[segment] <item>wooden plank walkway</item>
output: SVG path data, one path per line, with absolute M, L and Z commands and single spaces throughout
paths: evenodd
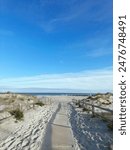
M 45 141 L 44 139 L 41 150 L 74 150 L 74 140 L 72 135 L 71 130 L 68 119 L 67 112 L 67 105 L 64 101 L 64 103 L 59 104 L 58 110 L 56 112 L 53 116 L 51 120 L 48 125 L 47 130 L 45 137 Z

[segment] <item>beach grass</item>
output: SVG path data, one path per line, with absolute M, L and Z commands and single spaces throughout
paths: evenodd
M 35 103 L 35 105 L 42 106 L 44 106 L 44 103 L 41 101 L 39 101 Z
M 22 120 L 24 116 L 23 111 L 22 111 L 18 108 L 10 111 L 8 112 L 16 118 L 16 120 Z

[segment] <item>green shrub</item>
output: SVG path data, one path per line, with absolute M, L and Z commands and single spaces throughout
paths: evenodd
M 20 97 L 22 98 L 19 98 L 19 100 L 24 101 L 24 98 Z
M 78 105 L 78 102 L 76 102 L 75 105 Z
M 83 108 L 83 111 L 85 111 L 89 112 L 89 109 L 85 108 Z
M 18 108 L 14 110 L 11 110 L 9 113 L 15 117 L 17 121 L 18 120 L 21 120 L 24 116 L 23 111 L 22 111 Z
M 82 104 L 81 106 L 80 101 L 78 105 L 80 109 L 81 107 L 82 109 Z
M 42 106 L 44 106 L 44 103 L 40 101 L 39 101 L 35 103 L 35 105 Z

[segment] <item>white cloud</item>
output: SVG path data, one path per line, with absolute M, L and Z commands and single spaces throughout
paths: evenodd
M 106 68 L 98 70 L 94 70 L 84 71 L 76 73 L 72 73 L 54 74 L 46 74 L 35 76 L 29 77 L 25 77 L 0 79 L 0 85 L 1 89 L 6 87 L 17 88 L 41 88 L 60 89 L 75 89 L 90 91 L 112 91 L 112 68 L 110 67 L 111 68 Z
M 93 57 L 99 57 L 108 55 L 112 54 L 112 49 L 108 48 L 104 48 L 106 47 L 102 48 L 101 48 L 93 50 L 89 53 L 86 54 L 86 56 Z

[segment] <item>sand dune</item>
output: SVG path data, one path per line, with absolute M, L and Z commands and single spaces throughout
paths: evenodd
M 86 150 L 84 149 L 93 150 L 106 150 L 112 146 L 112 131 L 108 130 L 107 123 L 100 119 L 96 117 L 92 118 L 91 114 L 86 113 L 88 112 L 83 112 L 82 108 L 79 108 L 72 102 L 74 99 L 78 101 L 87 100 L 89 96 L 53 96 L 39 97 L 39 98 L 32 96 L 9 93 L 10 94 L 0 94 L 0 146 L 0 150 L 20 150 L 18 149 L 25 150 L 41 150 L 42 144 L 46 138 L 47 127 L 52 117 L 56 112 L 60 103 L 62 103 L 66 106 L 65 108 L 66 120 L 69 120 L 70 127 L 72 136 L 74 143 L 72 149 L 79 150 Z M 100 106 L 108 107 L 112 108 L 112 95 L 99 95 L 91 97 L 94 101 L 95 104 L 100 104 Z M 23 112 L 24 116 L 21 120 L 18 120 L 8 112 L 15 108 L 19 108 Z M 35 104 L 40 101 L 45 104 L 43 107 Z M 104 103 L 104 101 L 111 101 L 109 104 Z M 67 134 L 62 133 L 62 139 L 64 135 Z M 54 141 L 55 139 L 53 134 Z M 58 128 L 57 129 L 58 132 Z

